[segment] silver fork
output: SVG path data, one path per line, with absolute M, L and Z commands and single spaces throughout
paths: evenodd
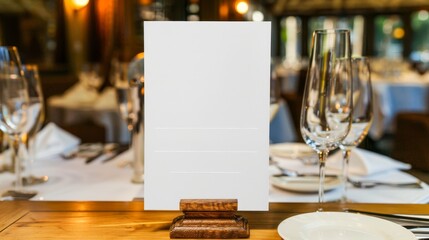
M 422 183 L 420 180 L 416 182 L 410 183 L 388 183 L 384 182 L 368 181 L 356 181 L 349 179 L 348 178 L 348 182 L 350 182 L 354 187 L 359 188 L 372 188 L 378 186 L 388 186 L 392 187 L 411 188 L 422 188 Z
M 297 177 L 301 177 L 312 176 L 317 177 L 320 175 L 317 173 L 301 173 L 295 170 L 288 169 L 281 166 L 275 161 L 270 157 L 270 164 L 276 167 L 282 173 L 273 175 L 276 176 L 280 176 Z M 338 175 L 332 174 L 325 174 L 326 177 L 338 177 Z

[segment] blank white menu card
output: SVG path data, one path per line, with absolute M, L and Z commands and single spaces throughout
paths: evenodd
M 269 177 L 268 172 L 269 122 L 270 46 L 271 26 L 269 22 L 144 22 L 145 72 L 145 177 L 144 190 L 145 210 L 178 210 L 180 199 L 238 199 L 238 210 L 268 210 Z

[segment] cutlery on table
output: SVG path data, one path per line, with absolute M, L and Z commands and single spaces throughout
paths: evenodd
M 97 152 L 96 154 L 87 158 L 86 157 L 85 163 L 88 164 L 92 162 L 104 154 L 105 154 L 104 150 Z
M 403 226 L 415 234 L 427 234 L 429 238 L 429 225 L 428 227 L 416 226 L 411 226 L 413 227 L 407 226 Z
M 422 188 L 422 182 L 420 181 L 409 183 L 389 183 L 385 182 L 369 181 L 359 181 L 351 180 L 349 177 L 348 182 L 350 182 L 354 187 L 359 188 L 372 188 L 378 186 L 400 187 L 405 188 Z
M 0 199 L 3 200 L 28 200 L 32 198 L 36 195 L 37 195 L 37 192 L 31 191 L 20 191 L 10 190 L 6 192 L 5 192 L 2 194 Z
M 346 213 L 347 212 L 370 215 L 371 216 L 383 218 L 383 219 L 394 222 L 400 225 L 409 230 L 415 235 L 417 240 L 429 240 L 429 217 L 426 215 L 411 215 L 391 214 L 381 213 L 375 212 L 363 211 L 351 209 L 345 209 Z
M 103 160 L 102 163 L 105 163 L 116 158 L 117 156 L 126 151 L 129 149 L 129 146 L 120 146 L 120 148 L 119 146 L 113 154 L 112 152 L 112 155 Z
M 82 144 L 76 149 L 72 151 L 65 153 L 60 154 L 61 157 L 65 160 L 70 160 L 76 158 L 86 158 L 94 156 L 94 154 L 97 154 L 104 149 L 108 147 L 114 146 L 117 144 L 108 144 L 104 145 L 101 143 L 85 143 L 83 144 Z
M 427 215 L 421 215 L 423 216 L 415 215 L 411 215 L 389 214 L 383 213 L 364 211 L 352 209 L 344 209 L 345 212 L 364 214 L 379 217 L 387 219 L 396 222 L 401 222 L 404 227 L 408 227 L 407 226 L 416 228 L 417 227 L 429 227 L 429 218 L 426 218 Z
M 313 176 L 317 177 L 320 175 L 317 173 L 301 173 L 297 171 L 285 168 L 280 166 L 277 162 L 270 159 L 271 164 L 277 168 L 282 173 L 278 174 L 274 174 L 273 176 L 279 176 L 298 177 L 302 177 Z M 332 174 L 325 174 L 326 177 L 338 177 L 338 175 Z
M 113 153 L 114 156 L 119 150 L 121 150 L 120 146 L 117 144 L 105 144 L 103 148 L 96 153 L 95 154 L 95 155 L 88 157 L 85 161 L 86 164 L 88 164 L 99 158 L 101 156 L 105 154 L 112 153 Z

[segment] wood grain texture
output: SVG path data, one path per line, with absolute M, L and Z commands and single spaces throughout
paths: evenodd
M 20 202 L 14 202 L 16 203 L 10 205 L 8 204 L 0 204 L 0 231 L 4 230 L 4 229 L 15 222 L 29 212 L 27 208 L 21 205 Z
M 183 212 L 185 214 L 174 219 L 170 229 L 170 238 L 188 238 L 221 239 L 244 238 L 249 238 L 250 231 L 247 219 L 243 217 L 235 215 L 236 211 L 238 207 L 238 203 L 236 199 L 182 199 L 180 202 L 180 208 Z
M 223 211 L 221 212 L 231 211 L 235 212 L 238 208 L 238 201 L 235 199 L 182 199 L 180 202 L 180 210 L 184 212 L 199 211 L 197 212 L 206 211 Z
M 49 202 L 30 201 L 26 202 L 0 202 L 0 226 L 2 226 L 0 233 L 0 239 L 26 240 L 31 239 L 130 239 L 169 239 L 169 229 L 173 219 L 182 213 L 175 211 L 143 211 L 143 201 L 127 202 Z M 387 213 L 420 214 L 429 214 L 429 206 L 425 204 L 350 204 L 328 203 L 320 205 L 315 203 L 271 203 L 269 212 L 238 212 L 238 214 L 247 217 L 250 227 L 250 239 L 280 239 L 276 229 L 279 223 L 290 216 L 302 213 L 315 211 L 322 206 L 325 211 L 341 211 L 346 208 Z

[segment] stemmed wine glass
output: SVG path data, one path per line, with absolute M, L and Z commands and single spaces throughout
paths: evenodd
M 23 66 L 24 75 L 27 82 L 29 99 L 30 103 L 29 108 L 29 117 L 25 129 L 21 134 L 21 139 L 28 150 L 28 159 L 26 169 L 26 175 L 23 179 L 23 185 L 31 185 L 43 183 L 48 180 L 48 176 L 34 176 L 32 173 L 32 166 L 36 153 L 36 135 L 42 126 L 45 119 L 44 103 L 43 96 L 39 74 L 37 65 L 27 64 Z
M 342 193 L 341 202 L 347 202 L 347 190 L 348 168 L 352 149 L 359 145 L 366 136 L 368 132 L 372 122 L 373 113 L 372 108 L 372 98 L 373 98 L 371 81 L 370 76 L 370 66 L 368 58 L 364 57 L 352 58 L 352 71 L 353 75 L 352 80 L 353 111 L 351 128 L 346 138 L 341 141 L 340 146 L 343 155 L 342 170 Z
M 319 172 L 320 176 L 319 185 L 319 203 L 324 202 L 325 163 L 330 150 L 337 148 L 339 144 L 346 136 L 350 129 L 352 112 L 352 83 L 350 40 L 350 31 L 343 29 L 325 29 L 323 30 L 316 30 L 313 34 L 312 47 L 301 113 L 300 128 L 304 141 L 318 153 L 319 159 Z
M 6 148 L 4 143 L 5 141 L 5 135 L 1 129 L 0 130 L 0 154 L 2 154 L 4 152 L 5 148 Z M 9 170 L 6 168 L 8 168 L 6 164 L 2 162 L 0 164 L 0 173 Z
M 20 59 L 17 48 L 15 47 L 0 47 L 0 129 L 5 133 L 9 135 L 11 144 L 10 145 L 12 152 L 12 162 L 15 167 L 15 172 L 16 178 L 14 190 L 9 191 L 2 196 L 16 196 L 22 193 L 23 194 L 30 192 L 22 189 L 21 164 L 19 157 L 20 136 L 29 120 L 29 105 L 28 86 L 24 76 Z
M 131 179 L 133 183 L 143 183 L 143 162 L 139 158 L 139 146 L 136 146 L 138 136 L 139 126 L 139 121 L 142 121 L 139 117 L 139 113 L 141 112 L 141 108 L 139 98 L 139 88 L 135 86 L 130 86 L 130 83 L 128 75 L 128 64 L 124 63 L 118 63 L 113 75 L 113 81 L 116 92 L 117 100 L 119 107 L 119 112 L 122 118 L 126 123 L 129 131 L 131 135 L 130 144 L 130 149 L 133 149 L 134 153 L 133 166 L 133 175 Z

